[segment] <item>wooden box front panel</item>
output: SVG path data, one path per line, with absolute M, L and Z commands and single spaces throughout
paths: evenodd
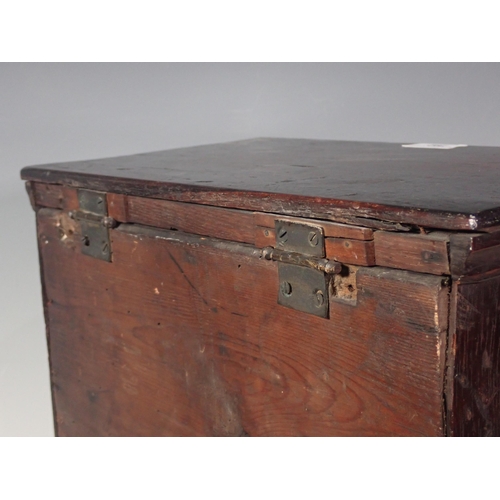
M 258 258 L 258 252 L 248 245 L 211 246 L 207 237 L 185 242 L 170 231 L 128 231 L 126 224 L 111 232 L 112 262 L 106 262 L 80 254 L 78 227 L 60 210 L 42 209 L 38 211 L 38 234 L 42 265 L 57 435 L 67 436 L 120 435 L 330 436 L 405 435 L 428 436 L 443 435 L 443 381 L 448 313 L 448 286 L 442 277 L 377 267 L 359 268 L 356 279 L 357 303 L 330 298 L 330 319 L 324 319 L 277 305 L 278 281 L 277 263 Z

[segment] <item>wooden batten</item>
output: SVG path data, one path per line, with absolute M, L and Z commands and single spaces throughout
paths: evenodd
M 120 222 L 133 223 L 166 229 L 175 229 L 190 233 L 233 241 L 253 244 L 255 239 L 254 217 L 251 212 L 188 203 L 174 202 L 166 200 L 152 199 L 114 194 L 108 194 L 108 203 L 109 215 Z
M 500 267 L 500 230 L 477 233 L 451 233 L 436 231 L 426 234 L 374 230 L 369 228 L 320 220 L 285 216 L 277 214 L 240 210 L 111 193 L 107 193 L 108 212 L 110 217 L 121 223 L 131 223 L 166 229 L 175 229 L 194 234 L 254 245 L 258 248 L 274 247 L 276 243 L 275 220 L 282 220 L 321 227 L 325 238 L 326 257 L 348 265 L 385 267 L 438 275 L 452 275 L 456 277 L 472 276 L 490 272 Z M 78 209 L 77 188 L 28 180 L 27 186 L 33 208 L 45 207 L 70 211 Z
M 500 268 L 500 247 L 497 233 L 477 233 L 475 234 L 453 234 L 450 239 L 451 274 L 456 278 L 460 278 L 466 276 L 474 276 L 487 273 L 492 272 Z
M 27 188 L 30 198 L 31 203 L 34 209 L 41 207 L 68 210 L 74 210 L 78 209 L 78 203 L 77 190 L 68 186 L 28 181 L 27 184 Z
M 257 226 L 255 234 L 255 244 L 257 248 L 275 247 L 276 243 L 276 233 L 274 228 L 272 228 Z
M 342 263 L 363 266 L 374 266 L 376 261 L 375 259 L 374 246 L 373 241 L 364 241 L 339 238 L 326 238 L 325 241 L 326 257 L 329 259 L 335 260 Z
M 392 233 L 381 231 L 377 231 L 374 236 L 376 260 L 377 265 L 386 267 L 411 270 L 418 272 L 440 275 L 445 275 L 450 273 L 448 252 L 449 238 L 449 233 L 435 232 L 427 234 L 410 234 Z

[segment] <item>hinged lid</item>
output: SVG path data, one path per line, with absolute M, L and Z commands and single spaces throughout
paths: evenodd
M 407 146 L 402 144 L 284 139 L 255 139 L 244 141 L 195 147 L 98 160 L 53 164 L 24 168 L 21 175 L 24 179 L 72 186 L 80 188 L 203 204 L 354 223 L 369 226 L 376 220 L 454 230 L 480 230 L 500 223 L 500 195 L 497 187 L 500 177 L 500 148 L 480 147 L 433 148 L 426 145 Z

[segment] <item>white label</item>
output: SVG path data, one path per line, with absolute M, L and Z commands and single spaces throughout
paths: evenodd
M 412 148 L 435 149 L 445 149 L 445 150 L 457 148 L 462 147 L 467 147 L 467 145 L 465 144 L 445 144 L 423 143 L 417 143 L 415 144 L 403 144 L 402 147 L 408 148 Z

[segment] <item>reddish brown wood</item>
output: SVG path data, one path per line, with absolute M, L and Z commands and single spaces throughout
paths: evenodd
M 500 245 L 496 245 L 496 236 L 488 234 L 465 234 L 458 233 L 450 235 L 450 266 L 451 274 L 456 278 L 467 276 L 481 275 L 488 272 L 493 272 L 500 268 Z
M 276 246 L 276 234 L 275 229 L 264 227 L 257 226 L 255 236 L 255 245 L 257 248 L 274 247 Z
M 129 218 L 128 209 L 127 196 L 119 194 L 113 193 L 107 193 L 108 215 L 117 221 L 122 222 L 130 222 Z
M 444 346 L 448 314 L 448 288 L 441 277 L 380 268 L 360 268 L 356 275 L 357 294 L 355 305 L 331 298 L 329 320 L 277 306 L 278 276 L 276 263 L 259 258 L 260 252 L 252 246 L 123 224 L 111 232 L 113 263 L 80 254 L 78 228 L 71 234 L 61 232 L 61 218 L 65 217 L 60 211 L 43 209 L 38 212 L 38 230 L 43 271 L 55 407 L 58 435 L 336 435 L 340 436 L 385 435 L 443 435 Z
M 62 186 L 62 208 L 66 211 L 73 211 L 79 209 L 79 204 L 77 190 L 73 188 L 66 186 Z
M 325 241 L 326 257 L 329 259 L 336 260 L 342 263 L 364 266 L 371 266 L 375 265 L 375 250 L 373 241 L 368 241 L 352 240 L 340 238 L 326 238 Z
M 472 147 L 443 150 L 405 148 L 400 144 L 288 139 L 255 139 L 249 140 L 98 160 L 44 165 L 22 169 L 24 179 L 144 197 L 171 200 L 350 223 L 367 227 L 386 228 L 401 230 L 408 224 L 441 229 L 473 231 L 498 225 L 500 220 L 497 184 L 500 168 L 500 148 Z
M 406 149 L 397 144 L 263 139 L 95 161 L 32 167 L 23 170 L 33 208 L 37 211 L 44 306 L 48 337 L 57 435 L 324 435 L 347 436 L 380 435 L 500 435 L 500 209 L 496 184 L 500 170 L 500 148 L 467 148 L 445 151 Z M 278 263 L 265 260 L 261 248 L 275 245 L 274 230 L 276 218 L 323 227 L 327 257 L 343 263 L 341 273 L 329 277 L 329 320 L 278 306 Z M 112 263 L 83 255 L 79 217 L 92 218 L 92 214 L 68 214 L 79 209 L 77 187 L 106 192 L 109 216 L 122 224 L 105 220 L 111 236 Z
M 376 264 L 382 266 L 394 268 L 411 270 L 418 272 L 435 274 L 439 275 L 444 274 L 450 274 L 448 248 L 450 235 L 446 233 L 434 232 L 427 234 L 412 234 L 392 233 L 381 231 L 375 232 L 375 244 Z
M 47 184 L 39 182 L 28 182 L 26 183 L 31 202 L 33 207 L 62 208 L 66 210 L 78 210 L 78 203 L 77 190 L 71 187 L 52 184 Z
M 64 200 L 63 187 L 60 185 L 52 184 L 48 184 L 40 182 L 32 182 L 31 184 L 35 202 L 36 206 L 42 207 L 55 208 L 63 208 L 63 198 Z
M 452 314 L 447 396 L 449 433 L 453 436 L 500 436 L 500 323 L 499 319 L 500 301 L 500 279 L 498 275 L 489 277 L 478 277 L 476 281 L 454 283 L 453 288 L 451 308 Z
M 123 197 L 119 195 L 107 195 L 110 202 L 110 216 L 121 222 L 136 223 L 161 228 L 176 229 L 196 234 L 247 243 L 254 243 L 255 237 L 255 228 L 254 215 L 250 212 L 238 210 L 232 210 L 186 203 L 180 203 L 163 200 L 149 199 L 131 196 Z

